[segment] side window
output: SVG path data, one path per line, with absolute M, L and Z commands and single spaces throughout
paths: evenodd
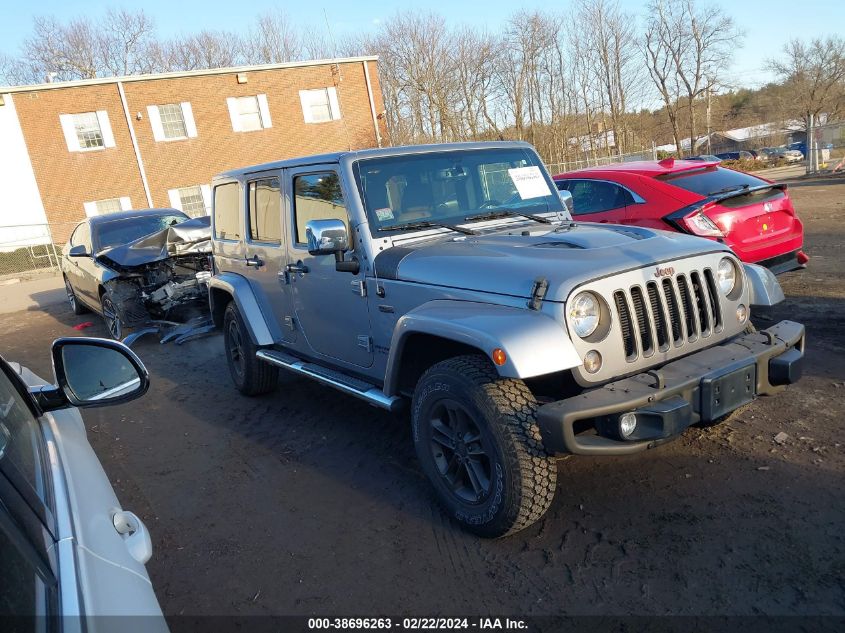
M 558 186 L 559 189 L 567 189 L 572 193 L 573 201 L 573 214 L 579 215 L 603 212 L 623 207 L 633 202 L 632 197 L 625 189 L 609 182 L 588 180 L 573 180 L 569 181 L 561 181 Z M 560 185 L 566 183 L 565 187 Z
M 32 488 L 44 504 L 50 506 L 49 502 L 42 459 L 43 448 L 41 436 L 37 421 L 24 398 L 5 371 L 0 368 L 0 467 L 8 460 Z
M 269 178 L 249 182 L 249 234 L 251 240 L 279 244 L 281 243 L 281 207 L 280 184 L 279 178 Z
M 0 575 L 3 579 L 0 589 L 0 613 L 5 618 L 19 616 L 21 620 L 12 624 L 12 630 L 24 632 L 42 630 L 39 619 L 43 625 L 43 616 L 50 615 L 55 609 L 55 581 L 39 560 L 38 555 L 25 536 L 17 527 L 4 508 L 0 504 Z
M 240 228 L 239 213 L 239 184 L 234 182 L 216 186 L 214 190 L 214 236 L 219 239 L 240 240 L 242 236 Z
M 331 171 L 305 175 L 295 176 L 293 181 L 294 195 L 294 212 L 296 228 L 296 240 L 298 244 L 306 244 L 306 225 L 308 221 L 320 219 L 339 219 L 346 222 L 348 231 L 348 219 L 345 202 L 343 198 L 339 176 L 336 172 Z

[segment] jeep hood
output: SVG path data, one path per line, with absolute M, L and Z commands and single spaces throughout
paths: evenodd
M 549 284 L 546 300 L 563 302 L 574 288 L 588 281 L 630 270 L 709 252 L 729 251 L 727 247 L 714 241 L 683 234 L 637 227 L 580 223 L 551 229 L 545 226 L 526 231 L 526 224 L 515 230 L 512 224 L 506 228 L 476 236 L 437 235 L 434 239 L 400 243 L 380 253 L 374 261 L 376 275 L 380 278 L 529 298 L 535 278 L 545 277 Z

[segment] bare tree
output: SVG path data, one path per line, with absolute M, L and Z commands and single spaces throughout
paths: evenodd
M 690 141 L 690 151 L 694 152 L 698 136 L 697 131 L 696 102 L 712 84 L 729 63 L 733 51 L 740 43 L 741 34 L 735 27 L 732 19 L 718 7 L 697 3 L 692 0 L 651 0 L 649 7 L 650 14 L 644 38 L 644 46 L 650 74 L 661 95 L 672 125 L 678 151 L 681 151 L 677 123 L 679 102 L 683 101 L 687 112 L 687 123 Z
M 243 47 L 240 36 L 232 32 L 203 30 L 195 34 L 176 38 L 165 42 L 161 45 L 159 53 L 162 70 L 169 71 L 206 69 L 236 66 L 242 63 L 241 51 Z
M 279 63 L 293 61 L 301 58 L 303 49 L 301 37 L 285 13 L 281 11 L 268 11 L 258 16 L 243 42 L 243 56 L 246 62 L 252 64 L 260 64 Z
M 155 24 L 142 10 L 135 12 L 109 9 L 101 25 L 96 39 L 99 73 L 119 76 L 154 72 L 156 69 L 151 50 L 155 40 Z
M 787 115 L 800 117 L 807 125 L 811 116 L 817 120 L 822 113 L 827 114 L 829 120 L 835 118 L 845 112 L 845 39 L 839 36 L 834 36 L 821 39 L 815 39 L 808 43 L 795 39 L 784 46 L 782 58 L 769 61 L 769 66 L 781 79 L 788 89 L 787 98 L 781 100 Z
M 577 12 L 577 23 L 588 25 L 584 32 L 587 42 L 581 53 L 592 61 L 595 78 L 603 93 L 601 100 L 609 116 L 613 142 L 619 155 L 624 153 L 628 139 L 627 112 L 632 93 L 637 89 L 642 79 L 640 70 L 641 66 L 637 46 L 637 36 L 634 17 L 623 13 L 615 0 L 581 0 Z

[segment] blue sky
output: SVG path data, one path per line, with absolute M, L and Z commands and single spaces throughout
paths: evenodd
M 268 9 L 282 8 L 298 26 L 325 31 L 324 9 L 335 35 L 377 28 L 377 24 L 399 10 L 412 9 L 430 10 L 441 14 L 454 24 L 465 23 L 496 30 L 516 8 L 566 11 L 569 2 L 487 0 L 483 1 L 427 0 L 418 1 L 397 0 L 389 2 L 369 0 L 336 1 L 316 0 L 310 2 L 284 3 L 261 0 L 238 2 L 215 0 L 144 0 L 140 2 L 102 2 L 94 0 L 40 0 L 34 3 L 7 2 L 0 25 L 0 53 L 16 55 L 21 41 L 29 34 L 33 14 L 51 14 L 64 19 L 85 15 L 98 15 L 110 6 L 132 9 L 142 8 L 155 20 L 160 34 L 166 36 L 206 29 L 244 30 L 254 15 Z M 845 35 L 845 0 L 733 0 L 713 0 L 727 11 L 745 33 L 743 48 L 738 51 L 726 78 L 734 85 L 758 86 L 770 78 L 764 67 L 767 59 L 779 54 L 783 42 L 793 37 L 804 39 L 834 34 Z M 644 1 L 621 0 L 620 4 L 628 13 L 641 14 Z

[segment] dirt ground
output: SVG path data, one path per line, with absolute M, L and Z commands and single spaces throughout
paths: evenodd
M 155 554 L 147 567 L 165 614 L 425 615 L 674 614 L 678 615 L 845 614 L 845 293 L 845 178 L 831 177 L 791 184 L 797 208 L 806 225 L 806 251 L 813 257 L 808 270 L 781 278 L 788 299 L 771 316 L 805 322 L 809 338 L 804 379 L 784 394 L 759 400 L 722 425 L 707 430 L 691 429 L 678 441 L 639 455 L 615 458 L 573 457 L 560 461 L 557 498 L 546 518 L 518 535 L 498 541 L 480 540 L 459 530 L 439 510 L 414 458 L 407 422 L 303 379 L 283 377 L 277 394 L 253 399 L 241 397 L 230 384 L 219 334 L 178 347 L 143 339 L 135 346 L 153 375 L 150 393 L 131 405 L 85 412 L 89 436 L 125 507 L 138 513 L 151 529 Z M 96 323 L 85 334 L 106 335 L 98 318 L 75 317 L 63 305 L 0 316 L 0 348 L 7 359 L 20 361 L 44 376 L 50 375 L 48 344 L 56 336 L 77 334 L 70 326 L 90 319 Z M 782 445 L 773 440 L 781 431 L 789 436 Z

